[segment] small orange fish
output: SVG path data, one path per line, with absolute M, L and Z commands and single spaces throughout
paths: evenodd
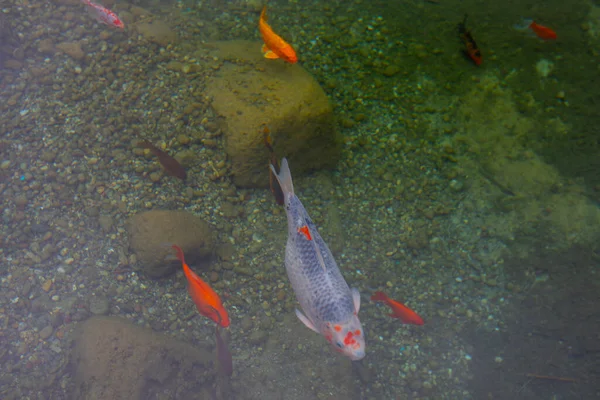
M 424 322 L 419 315 L 409 308 L 402 304 L 396 301 L 389 298 L 385 293 L 378 291 L 373 294 L 371 298 L 372 301 L 384 302 L 386 304 L 392 309 L 393 313 L 389 316 L 400 319 L 402 322 L 407 324 L 422 325 L 424 324 Z
M 266 4 L 261 11 L 259 22 L 259 29 L 264 43 L 262 47 L 262 52 L 264 53 L 264 57 L 270 59 L 275 59 L 280 58 L 289 63 L 293 64 L 298 61 L 297 56 L 292 46 L 274 32 L 267 22 L 266 9 Z
M 459 35 L 465 46 L 465 49 L 463 50 L 464 54 L 474 62 L 477 66 L 481 65 L 483 60 L 481 52 L 478 47 L 469 30 L 467 30 L 466 25 L 467 15 L 465 14 L 463 21 L 458 25 L 458 29 Z
M 531 19 L 524 19 L 522 24 L 516 27 L 518 29 L 525 29 L 529 28 L 540 38 L 544 40 L 556 40 L 557 36 L 556 32 L 549 28 L 545 26 L 538 24 Z
M 201 314 L 211 319 L 219 325 L 223 327 L 228 327 L 230 323 L 229 317 L 227 312 L 223 306 L 220 297 L 211 287 L 189 268 L 185 261 L 182 249 L 178 246 L 173 244 L 172 247 L 176 252 L 176 256 L 181 261 L 184 273 L 188 281 L 188 291 L 200 314 Z

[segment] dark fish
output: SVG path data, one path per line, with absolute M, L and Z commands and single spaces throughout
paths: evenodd
M 264 139 L 265 147 L 269 150 L 270 156 L 269 162 L 274 168 L 277 173 L 279 173 L 279 164 L 273 148 L 269 129 L 267 125 L 263 125 Z M 276 178 L 271 169 L 269 169 L 269 179 L 270 189 L 273 194 L 278 205 L 284 205 L 284 197 L 283 192 L 279 183 Z
M 466 13 L 462 22 L 458 24 L 458 31 L 459 35 L 465 46 L 463 53 L 470 59 L 478 66 L 482 63 L 483 60 L 481 52 L 471 34 L 469 30 L 466 27 L 467 15 Z
M 216 325 L 215 330 L 216 349 L 216 353 L 219 371 L 222 375 L 231 376 L 233 372 L 232 355 L 226 342 L 222 338 L 220 333 L 220 329 L 219 325 Z
M 186 171 L 176 159 L 165 152 L 161 150 L 146 140 L 141 140 L 143 141 L 138 142 L 138 146 L 144 148 L 148 149 L 155 155 L 167 174 L 178 178 L 185 181 L 187 175 Z

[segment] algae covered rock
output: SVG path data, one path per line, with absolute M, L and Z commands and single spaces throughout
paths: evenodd
M 72 361 L 75 373 L 75 388 L 71 398 L 81 400 L 104 399 L 119 400 L 136 400 L 158 398 L 168 392 L 177 393 L 179 398 L 194 399 L 210 399 L 210 388 L 214 381 L 215 374 L 212 364 L 213 357 L 209 351 L 135 325 L 125 319 L 113 317 L 94 317 L 78 326 L 75 336 L 75 346 Z
M 220 61 L 217 73 L 207 83 L 207 94 L 212 100 L 212 107 L 219 116 L 225 139 L 225 149 L 231 160 L 233 180 L 236 185 L 244 187 L 265 187 L 268 183 L 268 172 L 269 152 L 265 145 L 265 125 L 270 132 L 273 148 L 278 159 L 285 156 L 289 159 L 295 176 L 307 170 L 335 167 L 341 153 L 341 138 L 335 127 L 332 105 L 317 81 L 298 64 L 291 65 L 279 60 L 269 60 L 262 57 L 260 43 L 247 41 L 231 41 L 211 43 L 213 58 Z
M 147 40 L 154 43 L 164 47 L 171 43 L 173 43 L 176 41 L 177 37 L 175 33 L 165 22 L 159 20 L 155 20 L 151 22 L 141 22 L 135 25 L 138 32 L 141 35 Z
M 210 225 L 200 218 L 188 212 L 164 210 L 152 210 L 134 215 L 127 221 L 126 226 L 130 240 L 130 247 L 137 256 L 139 267 L 142 271 L 152 277 L 159 278 L 175 271 L 181 264 L 168 258 L 173 252 L 169 244 L 176 244 L 183 249 L 188 263 L 208 258 L 213 253 L 213 244 L 212 231 Z

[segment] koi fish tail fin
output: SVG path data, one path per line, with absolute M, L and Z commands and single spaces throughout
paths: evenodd
M 522 18 L 522 19 L 521 23 L 517 24 L 514 25 L 514 28 L 518 30 L 525 30 L 529 28 L 530 28 L 531 24 L 534 22 L 533 19 L 527 18 Z
M 177 259 L 183 263 L 185 263 L 184 254 L 182 249 L 178 246 L 174 244 L 171 247 L 175 250 Z
M 371 296 L 371 300 L 374 301 L 385 301 L 389 298 L 383 292 L 379 291 L 377 291 Z
M 289 196 L 294 194 L 294 191 L 292 179 L 291 172 L 286 158 L 283 158 L 281 162 L 280 168 L 278 173 L 272 163 L 270 165 L 271 170 L 277 179 L 286 199 L 290 197 Z
M 267 8 L 266 3 L 263 7 L 263 8 L 260 15 L 260 19 L 266 22 L 267 20 L 266 10 Z M 81 0 L 83 1 L 85 0 Z

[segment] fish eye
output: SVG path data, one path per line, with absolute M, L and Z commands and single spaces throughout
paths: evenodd
M 342 343 L 338 341 L 337 343 L 336 341 L 336 346 L 341 349 L 344 347 Z

